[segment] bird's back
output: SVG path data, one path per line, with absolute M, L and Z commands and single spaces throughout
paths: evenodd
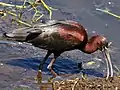
M 12 36 L 13 34 L 13 39 L 17 37 L 16 41 L 18 39 L 20 40 L 18 41 L 23 41 L 31 43 L 35 46 L 37 46 L 37 47 L 53 51 L 60 52 L 68 50 L 76 49 L 77 46 L 80 46 L 87 41 L 87 34 L 84 28 L 83 27 L 83 26 L 76 22 L 72 21 L 59 21 L 53 20 L 51 21 L 50 21 L 44 24 L 37 24 L 35 25 L 31 28 L 27 28 L 23 30 L 21 29 L 13 31 Z M 7 34 L 5 35 L 11 37 L 9 36 L 11 35 Z M 23 38 L 18 38 L 21 37 Z
M 28 40 L 28 42 L 29 42 L 38 47 L 49 50 L 58 52 L 60 51 L 64 51 L 74 49 L 76 49 L 77 46 L 81 44 L 85 41 L 86 41 L 87 37 L 86 39 L 87 36 L 85 35 L 87 35 L 85 30 L 79 23 L 79 27 L 74 25 L 72 24 L 74 23 L 69 22 L 71 23 L 67 22 L 68 23 L 62 22 L 55 22 L 57 23 L 53 23 L 53 24 L 41 27 L 42 32 L 35 38 L 33 39 Z M 32 34 L 28 37 L 30 37 L 35 34 Z

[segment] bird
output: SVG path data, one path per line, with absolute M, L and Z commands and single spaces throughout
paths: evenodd
M 87 31 L 83 26 L 83 25 L 78 22 L 70 20 L 48 20 L 43 23 L 39 23 L 34 25 L 31 27 L 26 27 L 13 30 L 13 32 L 9 33 L 4 33 L 4 35 L 3 36 L 10 40 L 13 40 L 21 42 L 25 42 L 30 43 L 36 47 L 38 47 L 47 50 L 47 53 L 43 60 L 41 62 L 38 69 L 39 69 L 40 72 L 42 72 L 43 66 L 50 55 L 52 54 L 54 55 L 51 61 L 47 67 L 53 75 L 55 77 L 59 75 L 51 68 L 56 60 L 63 52 L 77 49 L 83 52 L 84 53 L 90 54 L 95 52 L 95 51 L 99 50 L 103 53 L 103 57 L 104 55 L 106 61 L 107 71 L 106 79 L 110 78 L 108 77 L 113 77 L 113 68 L 110 56 L 108 51 L 109 45 L 108 39 L 105 36 L 101 35 L 93 35 L 93 36 L 89 38 L 88 35 Z

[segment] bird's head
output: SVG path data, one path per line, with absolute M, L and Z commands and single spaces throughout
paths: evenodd
M 96 41 L 96 43 L 98 50 L 103 51 L 105 47 L 106 48 L 110 48 L 109 47 L 111 43 L 112 42 L 108 42 L 107 38 L 106 38 L 103 36 L 98 36 L 95 41 Z
M 103 54 L 103 55 L 105 58 L 107 66 L 107 75 L 106 79 L 108 79 L 109 75 L 111 77 L 113 77 L 113 70 L 110 56 L 109 49 L 109 48 L 111 44 L 111 42 L 108 42 L 107 38 L 106 38 L 102 36 L 98 36 L 96 39 L 96 43 L 99 51 L 100 50 Z

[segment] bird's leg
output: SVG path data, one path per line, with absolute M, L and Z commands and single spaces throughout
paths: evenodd
M 51 60 L 50 64 L 46 67 L 49 69 L 53 76 L 54 77 L 58 76 L 56 72 L 55 74 L 55 72 L 52 68 L 52 66 L 56 59 L 60 54 L 58 54 L 54 53 L 54 58 Z
M 53 58 L 50 63 L 47 67 L 50 71 L 55 78 L 57 75 L 52 68 L 53 63 L 55 62 L 55 58 Z
M 43 69 L 43 66 L 48 57 L 52 54 L 51 53 L 49 50 L 46 55 L 42 61 L 41 62 L 38 69 L 41 70 Z
M 49 50 L 46 55 L 42 61 L 41 62 L 38 69 L 40 70 L 38 70 L 37 79 L 38 83 L 41 83 L 42 79 L 42 72 L 43 66 L 48 57 L 52 54 L 51 53 Z
M 82 75 L 82 79 L 86 80 L 87 78 L 87 76 L 82 65 L 82 61 L 81 63 L 78 63 L 78 67 L 82 73 L 81 77 Z

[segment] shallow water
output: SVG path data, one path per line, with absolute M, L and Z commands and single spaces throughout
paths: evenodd
M 120 30 L 119 32 L 120 26 L 120 20 L 114 17 L 98 11 L 96 11 L 96 8 L 100 8 L 104 9 L 106 8 L 119 15 L 120 15 L 120 1 L 118 0 L 70 0 L 63 0 L 65 1 L 57 0 L 46 0 L 46 4 L 47 3 L 55 8 L 59 9 L 58 10 L 53 12 L 52 20 L 53 19 L 65 19 L 74 20 L 80 22 L 87 30 L 90 36 L 94 34 L 101 34 L 107 37 L 109 41 L 113 42 L 111 48 L 111 53 L 112 63 L 119 68 L 120 68 L 120 60 L 119 62 L 120 54 L 120 43 L 119 36 Z M 44 57 L 46 53 L 46 50 L 43 50 L 35 47 L 29 44 L 23 43 L 14 42 L 10 41 L 0 40 L 0 90 L 13 90 L 21 87 L 30 90 L 39 90 L 39 88 L 34 78 L 35 77 L 37 72 L 37 68 L 40 62 Z M 90 78 L 91 77 L 103 77 L 105 72 L 106 72 L 104 61 L 102 55 L 98 52 L 94 54 L 90 55 L 85 54 L 77 50 L 73 50 L 73 51 L 66 52 L 61 55 L 58 59 L 54 65 L 54 67 L 55 71 L 61 74 L 75 74 L 80 73 L 80 71 L 78 67 L 78 63 L 83 62 L 83 67 Z M 15 26 L 11 26 L 8 19 L 8 23 L 6 24 L 7 21 L 4 21 L 0 20 L 0 29 L 1 27 L 0 32 L 1 33 L 4 31 L 10 31 L 15 28 Z M 52 56 L 50 56 L 50 57 L 44 66 L 44 79 L 47 80 L 51 75 L 47 69 L 46 67 L 49 63 Z M 91 61 L 96 62 L 92 65 L 87 65 L 86 63 Z M 114 66 L 114 73 L 118 75 L 118 72 Z M 4 0 L 4 2 L 8 2 L 11 0 Z

